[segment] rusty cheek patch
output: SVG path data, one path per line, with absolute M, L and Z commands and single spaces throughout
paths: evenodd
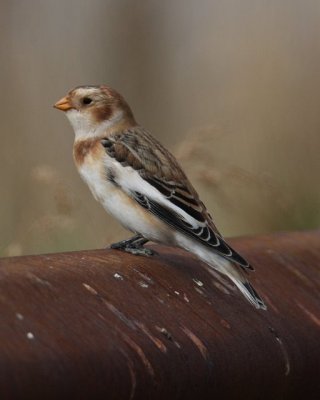
M 93 139 L 89 139 L 85 140 L 79 141 L 74 144 L 73 153 L 74 159 L 76 164 L 78 165 L 82 165 L 85 159 L 89 154 L 94 158 L 99 156 L 99 152 L 101 152 L 101 148 L 100 139 L 92 140 Z
M 100 122 L 108 120 L 111 116 L 113 112 L 111 105 L 105 105 L 102 107 L 96 107 L 92 109 L 92 111 L 94 114 L 95 118 L 97 122 Z

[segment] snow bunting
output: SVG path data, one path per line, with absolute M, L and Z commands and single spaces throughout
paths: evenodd
M 111 245 L 111 248 L 123 250 L 135 254 L 151 255 L 153 251 L 142 246 L 147 242 L 152 241 L 182 248 L 196 255 L 211 267 L 230 278 L 249 302 L 257 308 L 266 309 L 265 304 L 246 278 L 246 271 L 253 269 L 246 260 L 227 244 L 217 229 L 209 213 L 173 155 L 166 149 L 141 126 L 137 123 L 129 106 L 123 97 L 111 87 L 103 86 L 81 86 L 72 90 L 53 106 L 65 112 L 74 130 L 75 138 L 73 153 L 75 163 L 82 178 L 88 185 L 93 195 L 109 213 L 119 220 L 122 225 L 135 234 L 132 238 Z

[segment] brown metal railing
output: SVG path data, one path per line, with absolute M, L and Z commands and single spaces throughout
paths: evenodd
M 159 254 L 151 258 L 137 257 L 114 250 L 102 250 L 0 259 L 0 399 L 214 399 L 320 399 L 320 231 L 303 233 L 289 233 L 258 237 L 235 239 L 230 242 L 255 266 L 256 272 L 251 274 L 251 280 L 268 305 L 268 311 L 255 310 L 227 280 L 209 273 L 205 265 L 181 250 L 155 246 Z

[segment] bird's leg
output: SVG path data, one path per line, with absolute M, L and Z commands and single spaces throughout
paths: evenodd
M 143 255 L 150 256 L 155 254 L 155 252 L 150 249 L 145 248 L 143 245 L 149 241 L 145 238 L 139 234 L 137 234 L 131 238 L 115 243 L 110 246 L 112 249 L 116 249 L 131 253 L 131 254 L 138 255 Z
M 156 253 L 152 250 L 144 247 L 144 244 L 148 242 L 148 239 L 145 239 L 145 238 L 141 236 L 137 238 L 136 239 L 134 242 L 124 249 L 125 251 L 135 255 L 140 255 L 151 256 L 155 254 Z
M 111 248 L 114 249 L 123 249 L 127 247 L 128 246 L 132 245 L 133 243 L 143 237 L 137 233 L 136 235 L 128 239 L 117 242 L 110 245 Z

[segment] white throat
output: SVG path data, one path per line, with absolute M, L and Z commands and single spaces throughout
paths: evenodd
M 86 139 L 96 137 L 100 137 L 103 133 L 105 131 L 118 123 L 123 117 L 123 110 L 118 110 L 114 113 L 110 119 L 103 121 L 98 123 L 94 121 L 89 117 L 78 111 L 74 109 L 72 109 L 68 111 L 67 110 L 66 115 L 69 120 L 74 131 L 76 140 L 82 139 Z

